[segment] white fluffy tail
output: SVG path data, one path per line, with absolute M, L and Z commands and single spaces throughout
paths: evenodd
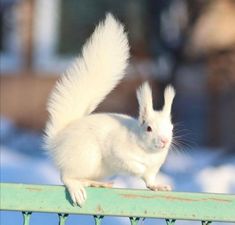
M 90 114 L 123 77 L 126 69 L 129 56 L 129 47 L 127 37 L 123 27 L 111 14 L 107 14 L 106 19 L 97 26 L 94 32 L 83 47 L 81 56 L 76 59 L 74 63 L 65 73 L 57 83 L 49 99 L 48 105 L 48 109 L 50 117 L 46 127 L 46 145 L 51 140 L 67 125 L 71 122 Z

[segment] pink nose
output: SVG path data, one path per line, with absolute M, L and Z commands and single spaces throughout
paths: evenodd
M 161 137 L 160 140 L 160 142 L 164 148 L 169 142 L 169 139 L 166 137 Z

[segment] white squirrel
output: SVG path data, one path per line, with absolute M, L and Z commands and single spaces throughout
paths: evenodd
M 65 73 L 57 83 L 49 98 L 48 105 L 48 109 L 50 117 L 46 125 L 45 135 L 45 142 L 47 150 L 60 170 L 61 179 L 67 188 L 74 204 L 82 205 L 87 197 L 84 187 L 90 186 L 103 187 L 109 187 L 111 184 L 98 181 L 111 175 L 123 173 L 132 175 L 142 178 L 148 188 L 155 191 L 160 190 L 171 190 L 170 185 L 158 185 L 155 180 L 155 177 L 166 157 L 171 144 L 173 126 L 171 120 L 171 106 L 174 98 L 175 92 L 172 86 L 168 86 L 165 90 L 164 95 L 165 103 L 162 111 L 154 111 L 152 103 L 152 93 L 149 85 L 146 81 L 137 91 L 137 97 L 139 105 L 139 118 L 135 119 L 127 115 L 112 113 L 98 113 L 90 114 L 95 110 L 97 106 L 125 75 L 125 70 L 128 64 L 129 54 L 129 45 L 123 25 L 114 18 L 111 14 L 107 14 L 105 20 L 96 27 L 94 32 L 85 44 L 82 50 L 81 56 L 76 59 L 74 63 Z

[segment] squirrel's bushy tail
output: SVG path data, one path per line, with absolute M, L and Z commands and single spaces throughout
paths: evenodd
M 115 87 L 120 80 L 124 76 L 129 56 L 129 47 L 127 37 L 123 27 L 111 14 L 107 14 L 105 20 L 98 25 L 92 35 L 85 44 L 82 50 L 81 56 L 77 58 L 72 66 L 62 75 L 61 79 L 57 82 L 55 87 L 52 92 L 48 102 L 49 120 L 46 126 L 46 138 L 45 136 L 46 145 L 67 125 L 71 122 L 90 114 L 113 88 Z

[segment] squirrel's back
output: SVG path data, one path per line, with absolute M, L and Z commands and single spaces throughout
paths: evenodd
M 71 67 L 62 75 L 61 79 L 57 82 L 55 87 L 52 92 L 48 102 L 49 120 L 46 125 L 45 135 L 45 143 L 50 149 L 50 143 L 57 134 L 70 123 L 83 117 L 90 114 L 123 77 L 126 69 L 129 56 L 129 47 L 127 37 L 123 27 L 111 14 L 107 14 L 105 20 L 98 25 L 92 35 L 84 45 L 82 51 L 81 56 L 77 58 Z

